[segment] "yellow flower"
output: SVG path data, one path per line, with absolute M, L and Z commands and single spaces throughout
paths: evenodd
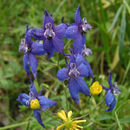
M 40 104 L 38 100 L 39 99 L 34 99 L 30 101 L 30 108 L 33 109 L 39 109 L 40 108 Z
M 66 111 L 62 110 L 56 114 L 65 122 L 63 124 L 57 127 L 57 130 L 61 130 L 61 128 L 66 127 L 67 129 L 68 130 L 76 130 L 83 129 L 83 127 L 76 124 L 83 122 L 86 122 L 86 120 L 78 120 L 74 121 L 71 117 L 72 117 L 72 111 L 70 111 L 67 113 L 67 117 L 65 112 Z
M 90 93 L 93 95 L 97 95 L 101 93 L 102 91 L 102 86 L 100 85 L 98 81 L 95 81 L 92 85 L 91 87 L 90 85 Z

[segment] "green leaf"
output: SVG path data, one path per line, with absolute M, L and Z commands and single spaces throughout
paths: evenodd
M 123 5 L 121 5 L 118 10 L 115 16 L 112 24 L 108 30 L 109 33 L 111 30 L 112 30 L 116 23 L 120 14 L 123 7 Z
M 124 43 L 125 32 L 126 28 L 126 8 L 124 7 L 122 14 L 122 19 L 121 23 L 120 34 L 119 47 L 119 54 L 122 65 L 124 60 L 123 57 Z
M 120 120 L 120 123 L 129 123 L 130 121 L 130 116 L 128 117 L 126 117 Z

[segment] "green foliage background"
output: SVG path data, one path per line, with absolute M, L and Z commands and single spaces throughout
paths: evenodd
M 52 58 L 48 60 L 47 56 L 37 57 L 39 62 L 38 69 L 38 77 L 35 83 L 38 92 L 44 85 L 44 92 L 45 96 L 57 101 L 58 105 L 53 107 L 42 113 L 42 118 L 47 130 L 54 130 L 57 126 L 61 124 L 61 120 L 57 116 L 57 112 L 64 108 L 65 111 L 72 110 L 73 112 L 73 117 L 80 117 L 87 120 L 87 123 L 83 123 L 84 130 L 110 130 L 114 130 L 118 129 L 129 130 L 130 128 L 130 70 L 130 8 L 130 1 L 126 0 L 0 0 L 0 130 L 10 129 L 11 130 L 38 130 L 43 129 L 37 122 L 33 116 L 33 112 L 29 109 L 19 104 L 16 100 L 19 94 L 22 92 L 29 93 L 29 81 L 24 70 L 22 61 L 23 53 L 18 53 L 18 46 L 22 37 L 23 39 L 26 28 L 26 24 L 28 24 L 30 28 L 42 28 L 43 16 L 45 7 L 49 13 L 51 13 L 55 21 L 55 25 L 60 24 L 62 16 L 64 16 L 64 21 L 68 23 L 74 23 L 74 14 L 79 2 L 81 6 L 81 17 L 87 17 L 88 21 L 93 27 L 93 28 L 90 32 L 86 34 L 86 43 L 87 47 L 91 48 L 94 54 L 86 59 L 90 62 L 95 78 L 102 84 L 108 86 L 107 79 L 109 71 L 113 69 L 113 81 L 117 81 L 122 93 L 117 98 L 117 104 L 115 109 L 111 112 L 105 112 L 107 107 L 104 100 L 105 96 L 105 91 L 99 96 L 93 96 L 90 98 L 84 95 L 80 94 L 80 106 L 77 106 L 70 97 L 68 89 L 63 86 L 68 84 L 64 84 L 57 79 L 56 74 L 59 69 L 65 66 L 64 59 L 62 55 L 57 54 Z M 66 50 L 72 46 L 72 41 L 65 39 L 65 48 Z M 85 78 L 86 81 L 89 87 L 92 82 L 89 78 Z M 66 99 L 64 90 L 66 90 L 67 96 L 67 101 Z

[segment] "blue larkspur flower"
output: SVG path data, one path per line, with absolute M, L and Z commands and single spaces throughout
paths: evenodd
M 89 88 L 88 87 L 84 79 L 81 78 L 83 77 L 87 77 L 89 74 L 88 68 L 82 63 L 80 63 L 80 59 L 75 59 L 77 60 L 71 60 L 67 66 L 67 68 L 64 68 L 60 70 L 57 72 L 57 76 L 60 81 L 68 80 L 69 84 L 68 82 L 69 91 L 73 100 L 78 104 L 79 104 L 79 92 L 80 92 L 88 96 L 90 96 Z
M 38 40 L 42 40 L 44 41 L 43 46 L 44 49 L 47 53 L 49 57 L 49 58 L 53 56 L 54 55 L 54 51 L 61 53 L 65 52 L 64 51 L 64 41 L 62 39 L 64 36 L 65 31 L 67 27 L 68 26 L 64 23 L 61 24 L 55 27 L 54 25 L 54 21 L 52 17 L 47 11 L 46 9 L 45 11 L 44 20 L 43 24 L 43 28 L 41 29 L 30 29 L 29 32 L 30 35 Z
M 42 92 L 41 90 L 38 94 L 37 91 L 33 83 L 31 83 L 30 87 L 30 91 L 29 95 L 25 94 L 26 93 L 21 93 L 18 97 L 17 102 L 18 100 L 21 104 L 31 108 L 33 110 L 34 116 L 39 123 L 42 127 L 45 127 L 43 123 L 42 122 L 41 116 L 41 112 L 52 106 L 56 105 L 56 102 L 49 99 L 44 96 L 41 96 L 41 92 Z
M 116 104 L 116 100 L 114 95 L 117 95 L 121 93 L 120 89 L 117 87 L 117 83 L 115 81 L 113 85 L 112 83 L 112 71 L 111 71 L 108 78 L 109 86 L 109 88 L 107 88 L 103 86 L 103 90 L 104 88 L 107 92 L 105 98 L 106 105 L 109 107 L 106 111 L 106 112 L 111 111 L 115 108 Z
M 92 54 L 92 51 L 88 48 L 84 47 L 84 49 L 82 49 L 81 54 L 74 54 L 73 50 L 71 50 L 71 55 L 68 56 L 69 60 L 69 62 L 75 62 L 79 65 L 82 63 L 87 67 L 88 71 L 88 76 L 89 76 L 93 79 L 94 78 L 93 73 L 93 72 L 89 63 L 85 58 L 85 56 L 88 56 Z
M 74 48 L 74 52 L 76 53 L 80 53 L 81 51 L 84 47 L 85 42 L 86 40 L 85 33 L 92 28 L 90 24 L 88 23 L 86 18 L 83 18 L 81 21 L 80 10 L 80 5 L 79 5 L 75 13 L 75 17 L 74 20 L 75 18 L 75 23 L 69 26 L 66 31 L 65 36 L 65 38 L 74 39 L 73 48 Z
M 46 53 L 44 49 L 43 48 L 43 44 L 42 44 L 37 41 L 36 42 L 32 41 L 32 40 L 28 33 L 28 27 L 27 25 L 26 35 L 25 33 L 25 38 L 21 39 L 21 44 L 19 46 L 19 51 L 24 52 L 23 61 L 24 67 L 28 77 L 30 74 L 30 70 L 29 66 L 30 66 L 34 77 L 36 80 L 37 71 L 37 67 L 38 61 L 37 63 L 36 55 L 40 56 L 45 54 Z

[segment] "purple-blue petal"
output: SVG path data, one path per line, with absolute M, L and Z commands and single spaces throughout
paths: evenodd
M 53 45 L 53 41 L 51 40 L 46 39 L 43 44 L 43 47 L 46 52 L 47 53 L 49 58 L 51 58 L 54 54 L 54 50 L 55 50 Z
M 44 38 L 44 30 L 42 29 L 29 29 L 27 33 L 29 36 L 34 38 L 38 40 L 43 40 Z
M 79 91 L 84 94 L 88 96 L 91 96 L 89 90 L 89 89 L 85 81 L 85 80 L 80 77 L 78 77 L 77 80 L 77 84 L 79 87 Z
M 24 68 L 27 74 L 28 77 L 30 74 L 29 61 L 29 55 L 27 54 L 25 54 L 23 58 L 23 62 Z
M 84 63 L 87 67 L 89 72 L 89 75 L 92 79 L 93 77 L 93 72 L 90 65 L 86 59 L 84 62 Z
M 113 95 L 111 90 L 108 90 L 107 95 L 106 93 L 105 99 L 106 105 L 110 108 L 105 111 L 112 111 L 114 108 L 116 104 L 116 100 L 114 95 Z
M 35 79 L 36 79 L 37 71 L 37 67 L 38 63 L 36 58 L 35 55 L 34 55 L 30 53 L 29 56 L 29 60 L 32 72 Z
M 46 9 L 45 12 L 43 25 L 44 28 L 45 26 L 45 24 L 49 23 L 53 24 L 53 22 L 54 22 L 52 17 L 47 11 Z
M 44 96 L 38 96 L 39 101 L 41 108 L 43 111 L 52 106 L 56 105 L 57 103 L 56 102 L 49 99 Z
M 80 54 L 75 55 L 76 59 L 75 57 L 76 61 L 76 65 L 79 66 L 80 64 L 85 62 L 85 61 L 84 57 Z
M 30 91 L 33 97 L 37 97 L 38 95 L 37 91 L 33 82 L 31 82 L 30 89 Z
M 45 128 L 44 124 L 42 122 L 41 116 L 40 112 L 36 109 L 34 109 L 33 112 L 36 119 L 43 128 Z
M 46 54 L 46 52 L 43 48 L 43 44 L 38 42 L 34 43 L 33 42 L 31 49 L 32 47 L 31 53 L 35 55 L 39 55 L 40 56 Z
M 68 39 L 76 39 L 77 37 L 78 32 L 79 34 L 78 26 L 74 24 L 74 25 L 69 26 L 66 30 L 65 35 L 64 37 Z
M 82 63 L 82 64 L 79 65 L 77 69 L 80 73 L 80 76 L 83 77 L 87 77 L 89 75 L 89 71 L 86 65 Z
M 79 85 L 77 84 L 77 80 L 72 78 L 69 80 L 69 81 L 68 85 L 70 94 L 71 94 L 72 99 L 77 103 L 75 104 L 79 104 Z
M 61 24 L 56 26 L 55 29 L 56 36 L 59 38 L 65 37 L 65 31 L 66 33 L 67 25 L 64 23 Z
M 76 54 L 81 53 L 83 48 L 84 48 L 85 40 L 85 35 L 83 35 L 79 33 L 78 32 L 77 37 L 74 41 L 73 45 L 74 53 Z
M 79 5 L 75 13 L 75 22 L 77 25 L 81 23 L 80 8 L 80 5 Z
M 68 79 L 69 78 L 68 73 L 68 69 L 64 68 L 62 69 L 57 72 L 57 76 L 60 81 L 63 81 Z
M 65 52 L 64 51 L 64 41 L 63 40 L 58 38 L 59 37 L 54 37 L 53 42 L 53 46 L 55 47 L 55 51 L 61 53 Z
M 111 89 L 112 86 L 112 71 L 110 71 L 108 79 L 109 85 Z
M 26 93 L 22 93 L 18 96 L 17 101 L 19 101 L 22 105 L 29 106 L 29 101 L 30 99 L 29 95 L 25 94 Z

